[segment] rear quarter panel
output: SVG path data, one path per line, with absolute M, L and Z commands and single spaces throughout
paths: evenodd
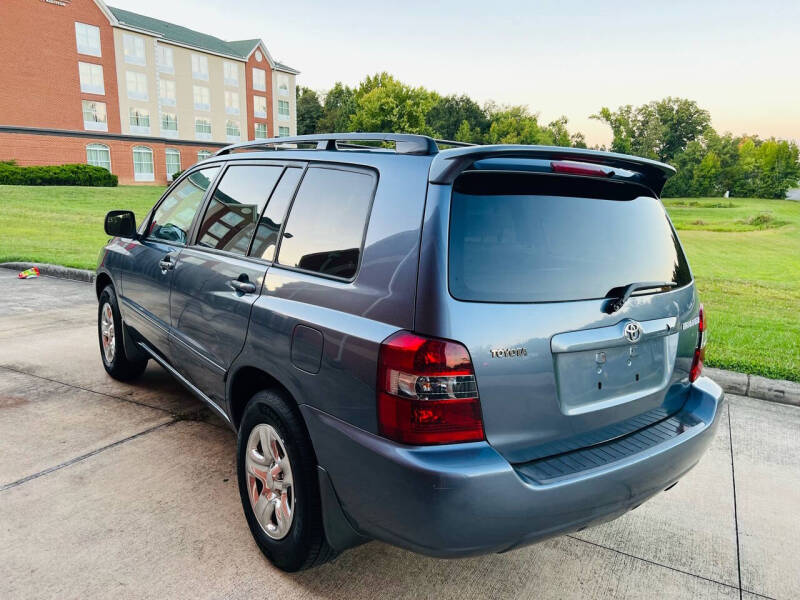
M 259 367 L 280 381 L 300 404 L 307 404 L 368 431 L 377 432 L 375 386 L 379 345 L 397 329 L 413 329 L 421 221 L 424 210 L 429 157 L 365 155 L 349 164 L 377 168 L 378 182 L 366 233 L 359 271 L 352 282 L 330 279 L 273 265 L 267 271 L 262 294 L 254 303 L 245 347 L 234 365 L 234 371 L 245 366 Z M 322 332 L 323 345 L 319 373 L 309 373 L 290 362 L 292 334 L 299 324 Z

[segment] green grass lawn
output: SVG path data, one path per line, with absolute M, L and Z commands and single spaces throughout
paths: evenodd
M 664 200 L 687 251 L 709 319 L 710 340 L 706 360 L 707 365 L 800 382 L 800 202 L 751 199 L 692 198 Z M 107 238 L 102 229 L 103 215 L 111 209 L 132 209 L 140 220 L 163 192 L 163 187 L 125 186 L 114 188 L 0 186 L 0 261 L 31 261 L 94 269 L 97 255 Z
M 666 199 L 665 203 L 688 255 L 709 320 L 709 342 L 706 365 L 778 378 L 800 381 L 800 202 L 781 200 L 708 198 L 704 199 Z
M 96 268 L 98 253 L 108 238 L 103 229 L 103 218 L 108 211 L 116 209 L 134 210 L 138 223 L 165 190 L 161 186 L 121 186 L 114 188 L 104 188 L 61 186 L 0 186 L 0 262 L 26 261 L 59 264 L 67 266 L 92 269 Z

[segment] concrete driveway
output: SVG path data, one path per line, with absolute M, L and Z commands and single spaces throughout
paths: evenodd
M 96 303 L 91 285 L 54 279 L 17 280 L 14 272 L 0 269 L 0 598 L 188 597 L 197 598 L 523 598 L 800 597 L 800 409 L 731 396 L 715 441 L 705 458 L 681 483 L 613 523 L 505 554 L 449 561 L 426 558 L 375 541 L 348 552 L 322 568 L 293 576 L 272 569 L 252 541 L 239 504 L 234 465 L 234 435 L 163 371 L 152 363 L 142 380 L 128 386 L 107 378 L 100 363 L 95 325 Z

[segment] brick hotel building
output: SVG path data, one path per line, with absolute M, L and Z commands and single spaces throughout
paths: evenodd
M 0 44 L 0 160 L 15 159 L 21 165 L 85 163 L 106 167 L 119 176 L 120 183 L 166 183 L 173 174 L 232 142 L 296 134 L 295 77 L 299 72 L 274 60 L 261 39 L 226 41 L 181 26 L 105 5 L 102 0 L 0 0 L 0 22 L 4 26 Z

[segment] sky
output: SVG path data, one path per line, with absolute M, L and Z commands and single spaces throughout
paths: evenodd
M 491 100 L 499 104 L 526 105 L 545 123 L 566 114 L 570 131 L 583 131 L 590 145 L 610 143 L 610 128 L 588 117 L 604 106 L 636 105 L 674 95 L 692 99 L 711 113 L 713 126 L 720 132 L 746 133 L 800 140 L 800 0 L 711 0 L 629 1 L 540 0 L 495 2 L 410 0 L 393 2 L 285 0 L 109 0 L 108 4 L 175 23 L 225 39 L 262 38 L 274 58 L 301 71 L 297 84 L 324 91 L 338 81 L 354 86 L 367 75 L 386 70 L 410 85 L 421 85 L 444 94 L 467 94 L 481 103 Z

